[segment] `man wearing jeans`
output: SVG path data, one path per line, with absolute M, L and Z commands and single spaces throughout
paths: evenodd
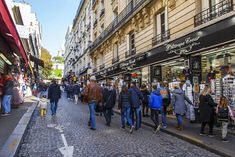
M 48 99 L 50 99 L 51 107 L 52 116 L 55 116 L 56 114 L 58 101 L 61 97 L 61 91 L 59 86 L 54 79 L 53 81 L 52 79 L 52 83 L 49 87 L 48 92 Z
M 90 79 L 90 83 L 85 90 L 84 97 L 85 95 L 86 99 L 88 102 L 90 114 L 88 125 L 92 127 L 89 128 L 92 130 L 96 130 L 96 125 L 95 112 L 95 108 L 101 103 L 102 99 L 102 90 L 100 86 L 96 83 L 96 78 L 95 76 L 91 76 Z
M 143 96 L 141 92 L 136 86 L 136 82 L 132 82 L 131 85 L 130 89 L 128 91 L 130 94 L 131 106 L 134 111 L 136 119 L 136 128 L 134 129 L 138 130 L 140 128 L 141 112 L 140 106 L 141 104 L 142 99 L 143 101 Z
M 9 74 L 10 75 L 6 75 L 5 80 L 3 92 L 4 92 L 3 103 L 3 112 L 2 116 L 6 116 L 10 114 L 11 108 L 11 96 L 12 98 L 14 84 L 12 76 Z

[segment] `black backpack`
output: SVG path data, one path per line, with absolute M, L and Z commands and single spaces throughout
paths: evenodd
M 228 107 L 224 108 L 218 107 L 218 120 L 221 121 L 228 121 L 229 117 L 229 111 Z

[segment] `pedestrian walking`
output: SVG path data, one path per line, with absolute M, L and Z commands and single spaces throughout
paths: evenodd
M 109 126 L 110 126 L 111 122 L 112 112 L 113 107 L 115 106 L 116 100 L 116 89 L 111 85 L 111 81 L 109 80 L 108 80 L 106 85 L 103 90 L 103 100 L 104 112 L 104 116 L 106 121 L 106 125 Z
M 90 130 L 96 130 L 96 124 L 95 113 L 95 109 L 97 106 L 98 105 L 102 102 L 102 91 L 100 85 L 99 87 L 96 81 L 96 77 L 95 76 L 91 76 L 90 79 L 90 84 L 88 84 L 86 89 L 85 90 L 84 96 L 87 101 L 89 106 L 90 116 L 88 124 L 88 126 L 91 126 Z
M 162 107 L 161 111 L 162 123 L 163 128 L 166 128 L 167 126 L 167 121 L 166 117 L 167 113 L 167 107 L 170 105 L 171 99 L 170 91 L 168 87 L 168 83 L 167 82 L 163 82 L 163 85 L 161 82 L 161 88 L 160 92 L 162 97 Z
M 144 85 L 146 84 L 142 85 L 141 90 L 143 96 L 143 100 L 142 111 L 143 117 L 149 117 L 149 113 L 148 115 L 149 111 L 149 97 L 150 93 L 149 90 L 148 90 L 146 85 Z
M 141 92 L 136 86 L 136 82 L 132 82 L 130 86 L 131 86 L 128 91 L 129 91 L 130 95 L 131 103 L 131 107 L 133 110 L 135 115 L 136 121 L 136 125 L 135 130 L 138 130 L 140 128 L 141 118 L 141 108 L 140 110 L 141 103 L 142 99 L 143 101 L 143 96 Z
M 153 127 L 153 132 L 156 133 L 160 130 L 159 118 L 159 114 L 161 110 L 162 106 L 162 97 L 160 91 L 162 90 L 159 88 L 157 88 L 157 85 L 153 85 L 153 90 L 155 90 L 151 93 L 150 98 L 150 104 L 151 114 L 151 118 L 155 125 L 154 129 Z
M 176 129 L 180 131 L 182 131 L 183 127 L 183 117 L 186 113 L 186 106 L 185 101 L 186 101 L 190 104 L 192 105 L 192 103 L 186 95 L 185 97 L 185 94 L 183 90 L 182 89 L 183 84 L 181 83 L 180 82 L 180 87 L 176 86 L 175 87 L 174 91 L 172 93 L 172 102 L 171 100 L 172 105 L 174 108 L 174 112 L 176 115 L 177 120 L 177 124 Z
M 132 133 L 134 128 L 130 115 L 131 113 L 130 94 L 128 91 L 128 90 L 127 86 L 123 85 L 122 88 L 122 89 L 119 95 L 118 102 L 118 107 L 121 111 L 121 121 L 122 127 L 120 128 L 125 129 L 125 117 L 127 121 L 130 126 L 130 133 Z
M 73 100 L 74 96 L 74 87 L 72 83 L 73 82 L 71 82 L 68 87 L 69 95 L 69 99 L 72 100 Z
M 10 115 L 11 107 L 11 100 L 13 93 L 13 89 L 14 85 L 13 78 L 11 74 L 9 74 L 5 76 L 5 81 L 3 91 L 4 96 L 3 97 L 3 112 L 2 116 L 6 116 Z
M 48 99 L 46 99 L 46 95 L 42 95 L 41 99 L 39 101 L 38 107 L 40 107 L 40 113 L 41 117 L 44 117 L 46 115 L 47 111 Z
M 229 103 L 226 97 L 224 96 L 223 95 L 220 99 L 219 105 L 217 106 L 216 111 L 218 118 L 218 120 L 221 124 L 222 138 L 222 142 L 229 142 L 227 136 L 227 132 L 228 128 L 229 116 L 235 123 L 235 118 L 232 111 L 231 106 L 230 108 Z
M 48 99 L 50 100 L 51 108 L 52 116 L 55 116 L 56 114 L 58 102 L 61 97 L 61 91 L 59 86 L 56 82 L 56 80 L 52 80 L 52 84 L 49 86 L 48 93 Z
M 75 104 L 78 104 L 78 100 L 80 95 L 81 90 L 80 92 L 80 86 L 77 81 L 76 84 L 74 86 L 74 91 L 73 89 L 74 92 Z
M 199 117 L 201 122 L 201 126 L 200 135 L 205 135 L 204 130 L 204 129 L 207 123 L 209 126 L 209 136 L 212 137 L 214 136 L 213 131 L 214 124 L 215 118 L 214 119 L 215 113 L 215 108 L 217 105 L 214 101 L 210 94 L 211 92 L 210 86 L 206 85 L 201 94 L 199 97 L 199 102 L 200 100 L 199 107 L 200 117 Z

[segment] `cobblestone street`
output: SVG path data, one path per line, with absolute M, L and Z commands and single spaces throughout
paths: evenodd
M 71 101 L 66 99 L 63 97 L 59 103 L 57 117 L 51 117 L 49 109 L 46 117 L 40 118 L 38 108 L 35 112 L 29 128 L 24 139 L 23 140 L 19 151 L 18 156 L 23 157 L 58 157 L 63 156 L 58 149 L 65 146 L 60 134 L 64 134 L 65 137 L 69 146 L 74 146 L 73 157 L 79 157 L 112 156 L 110 157 L 124 156 L 133 157 L 131 156 L 142 157 L 156 157 L 154 156 L 165 157 L 204 157 L 208 156 L 215 157 L 216 155 L 186 142 L 169 135 L 161 132 L 156 135 L 151 132 L 151 128 L 143 126 L 139 131 L 129 135 L 129 132 L 120 130 L 120 116 L 115 114 L 111 127 L 107 127 L 103 117 L 97 117 L 97 130 L 95 131 L 90 130 L 87 125 L 88 115 L 88 106 L 83 104 L 76 105 Z

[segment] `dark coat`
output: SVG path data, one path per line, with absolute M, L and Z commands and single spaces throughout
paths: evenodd
M 131 107 L 135 108 L 139 108 L 141 104 L 141 101 L 143 101 L 143 96 L 140 90 L 136 87 L 132 87 L 127 91 L 129 91 L 131 98 Z
M 80 93 L 80 86 L 77 84 L 75 84 L 74 87 L 74 93 L 75 95 L 79 95 Z
M 5 96 L 6 95 L 13 95 L 13 93 L 14 81 L 11 79 L 7 79 L 5 82 L 3 90 Z
M 124 107 L 129 107 L 130 105 L 130 94 L 128 93 L 126 94 L 122 92 L 119 94 L 118 104 L 118 108 L 120 109 Z
M 186 101 L 190 104 L 192 105 L 192 103 L 186 95 L 185 97 L 185 94 L 183 90 L 181 89 L 175 89 L 173 92 L 172 96 L 171 103 L 174 108 L 174 112 L 177 114 L 184 115 L 186 112 L 186 106 L 185 101 Z
M 103 103 L 105 108 L 113 108 L 115 106 L 116 100 L 116 90 L 114 89 L 109 89 L 105 87 L 103 90 Z
M 143 96 L 143 103 L 147 105 L 148 103 L 149 105 L 149 98 L 150 92 L 146 89 L 142 89 L 141 92 Z
M 215 109 L 214 109 L 217 105 L 214 101 L 210 95 L 205 95 L 207 96 L 202 95 L 201 94 L 199 98 L 200 102 L 199 104 L 200 120 L 202 122 L 209 122 L 214 121 Z
M 54 83 L 50 85 L 48 91 L 48 98 L 50 101 L 51 102 L 58 102 L 58 101 L 61 97 L 61 91 L 59 85 L 55 83 Z

